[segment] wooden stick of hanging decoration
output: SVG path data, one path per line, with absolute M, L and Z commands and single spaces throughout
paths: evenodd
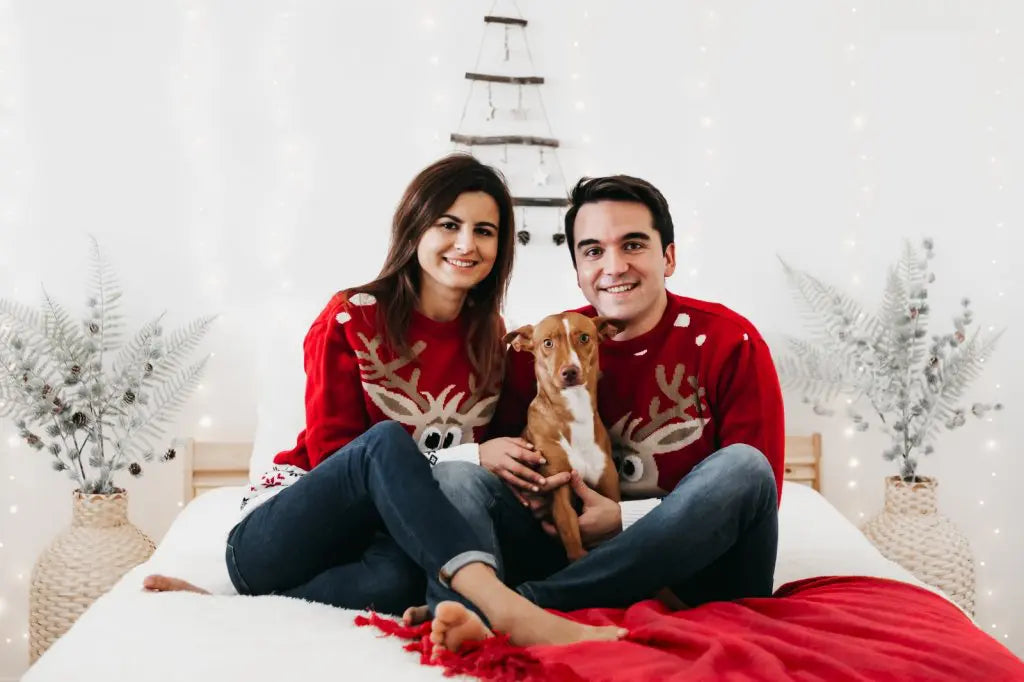
M 471 154 L 476 146 L 501 146 L 501 152 L 497 162 L 508 167 L 505 171 L 510 180 L 514 206 L 520 210 L 521 228 L 515 233 L 518 245 L 528 245 L 531 235 L 527 222 L 527 207 L 542 209 L 564 209 L 570 205 L 566 196 L 544 196 L 550 189 L 552 177 L 546 153 L 550 151 L 561 186 L 565 180 L 557 151 L 560 143 L 554 136 L 539 87 L 545 84 L 544 77 L 532 75 L 507 75 L 487 72 L 481 68 L 482 49 L 473 70 L 465 72 L 465 78 L 471 82 L 457 131 L 451 134 L 451 142 L 469 147 Z M 487 122 L 504 122 L 509 119 L 523 121 L 530 119 L 524 93 L 525 87 L 534 87 L 540 114 L 538 120 L 546 124 L 549 137 L 522 134 L 523 130 L 494 131 L 505 134 L 488 135 L 463 133 L 462 129 L 474 92 L 473 85 L 484 82 L 487 88 L 487 106 L 483 118 Z M 498 58 L 511 63 L 511 31 L 519 29 L 530 68 L 528 74 L 535 69 L 525 33 L 528 22 L 520 17 L 509 17 L 486 15 L 484 21 L 486 25 L 502 25 L 503 50 Z M 533 173 L 532 184 L 541 191 L 522 194 L 514 186 L 519 179 L 529 181 L 519 170 L 520 155 L 515 151 L 510 157 L 508 146 L 538 146 L 538 164 Z M 498 117 L 494 88 L 516 87 L 516 105 L 506 115 Z M 559 223 L 555 233 L 551 235 L 554 245 L 564 245 L 565 238 L 561 231 L 561 211 L 559 210 Z

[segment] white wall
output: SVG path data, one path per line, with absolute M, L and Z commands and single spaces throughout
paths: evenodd
M 979 624 L 1024 654 L 1022 535 L 1014 521 L 1024 427 L 1016 415 L 1024 401 L 1021 364 L 1020 252 L 1022 132 L 1022 6 L 1014 2 L 886 2 L 690 3 L 521 1 L 551 126 L 564 143 L 559 158 L 570 183 L 580 174 L 633 173 L 654 181 L 669 198 L 677 222 L 680 268 L 670 284 L 676 292 L 726 303 L 749 317 L 778 348 L 782 335 L 802 331 L 775 254 L 848 288 L 872 308 L 880 299 L 883 277 L 903 238 L 936 238 L 935 329 L 949 319 L 963 294 L 972 296 L 978 320 L 1010 329 L 971 397 L 1005 402 L 1008 410 L 992 422 L 974 422 L 943 440 L 922 471 L 941 478 L 941 508 L 967 532 L 979 561 Z M 222 314 L 205 348 L 215 352 L 204 385 L 183 414 L 174 434 L 205 439 L 251 439 L 254 428 L 254 348 L 269 320 L 264 302 L 282 292 L 326 299 L 333 290 L 370 279 L 383 257 L 391 211 L 415 171 L 443 153 L 460 117 L 489 2 L 270 2 L 262 3 L 0 0 L 0 295 L 34 304 L 42 280 L 52 294 L 74 307 L 83 303 L 88 233 L 96 234 L 120 275 L 132 327 L 163 309 L 176 324 L 209 311 Z M 71 484 L 18 442 L 8 421 L 0 427 L 0 676 L 17 676 L 25 668 L 28 577 L 37 554 L 69 521 Z M 825 433 L 825 494 L 855 523 L 879 510 L 885 465 L 878 433 L 845 436 L 845 422 L 816 420 L 789 395 L 788 431 Z M 508 313 L 517 322 L 582 301 L 572 282 L 567 253 L 546 241 L 555 224 L 528 215 L 535 242 L 522 250 Z M 158 539 L 179 510 L 181 470 L 177 461 L 130 483 L 132 518 Z

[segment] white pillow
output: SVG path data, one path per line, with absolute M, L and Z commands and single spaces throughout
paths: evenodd
M 275 455 L 294 446 L 298 435 L 305 427 L 305 389 L 306 379 L 303 361 L 303 341 L 313 321 L 329 300 L 329 296 L 312 300 L 305 298 L 280 296 L 272 299 L 262 308 L 260 317 L 267 322 L 261 325 L 257 345 L 257 400 L 256 411 L 257 423 L 249 469 L 250 482 L 256 484 L 259 476 L 271 468 Z

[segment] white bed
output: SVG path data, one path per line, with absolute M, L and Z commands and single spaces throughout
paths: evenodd
M 384 680 L 445 680 L 439 669 L 420 665 L 416 655 L 404 651 L 400 642 L 379 636 L 375 629 L 356 627 L 352 621 L 357 613 L 283 597 L 240 597 L 235 595 L 224 565 L 224 540 L 237 518 L 241 487 L 223 487 L 198 496 L 182 511 L 149 561 L 133 570 L 87 611 L 64 637 L 57 641 L 23 677 L 23 682 L 138 680 L 162 681 L 233 680 L 268 682 L 301 679 L 311 682 L 374 678 Z M 922 585 L 905 570 L 881 556 L 856 528 L 812 488 L 786 480 L 780 514 L 780 543 L 775 587 L 794 580 L 821 575 L 863 575 L 884 577 Z M 215 596 L 180 593 L 153 594 L 141 592 L 142 578 L 153 572 L 182 577 L 214 592 Z
M 355 612 L 279 597 L 235 597 L 224 563 L 225 538 L 237 518 L 242 486 L 268 468 L 275 452 L 293 442 L 305 419 L 303 407 L 302 336 L 323 302 L 286 298 L 267 302 L 257 373 L 257 428 L 253 443 L 188 443 L 181 451 L 186 464 L 185 497 L 191 501 L 180 514 L 149 561 L 127 574 L 108 594 L 97 600 L 69 631 L 50 648 L 23 677 L 23 682 L 107 682 L 114 680 L 178 681 L 233 680 L 276 682 L 298 679 L 314 682 L 353 679 L 410 680 L 445 679 L 438 669 L 422 666 L 415 655 L 404 651 L 399 641 L 379 637 L 375 629 L 354 626 Z M 861 533 L 820 495 L 821 436 L 788 436 L 776 586 L 798 579 L 823 575 L 869 575 L 920 584 L 906 571 L 881 556 Z M 152 572 L 176 576 L 211 590 L 216 596 L 181 593 L 154 594 L 141 592 L 142 578 Z

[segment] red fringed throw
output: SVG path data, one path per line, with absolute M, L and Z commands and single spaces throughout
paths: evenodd
M 419 652 L 422 664 L 443 666 L 448 674 L 466 674 L 490 681 L 541 681 L 752 680 L 903 681 L 1024 680 L 1024 662 L 972 623 L 960 610 L 934 593 L 904 583 L 866 577 L 831 577 L 804 580 L 784 585 L 774 597 L 707 604 L 694 609 L 670 613 L 659 601 L 646 601 L 625 609 L 588 609 L 565 614 L 580 623 L 623 626 L 631 631 L 628 640 L 616 642 L 584 642 L 567 646 L 514 647 L 504 635 L 463 646 L 458 653 L 445 652 L 431 661 L 430 623 L 408 628 L 374 614 L 356 617 L 357 625 L 372 625 L 390 635 L 412 640 L 405 649 Z
M 525 649 L 510 644 L 506 635 L 500 635 L 482 641 L 465 643 L 457 654 L 443 649 L 438 656 L 432 658 L 433 644 L 429 641 L 430 622 L 408 627 L 396 621 L 372 613 L 355 617 L 355 623 L 359 626 L 373 625 L 386 634 L 412 641 L 404 645 L 405 650 L 420 653 L 420 664 L 444 666 L 447 677 L 459 674 L 475 676 L 483 680 L 498 682 L 541 682 L 554 679 L 570 682 L 583 682 L 570 668 L 556 663 L 542 664 Z

